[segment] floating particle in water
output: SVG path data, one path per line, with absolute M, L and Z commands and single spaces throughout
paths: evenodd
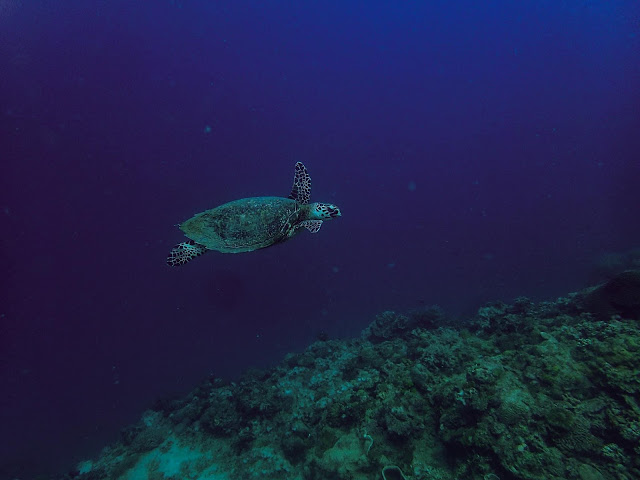
M 412 192 L 416 190 L 417 186 L 415 182 L 414 181 L 410 181 L 408 184 L 408 190 Z
M 115 385 L 119 385 L 120 383 L 120 378 L 119 373 L 117 370 L 116 366 L 112 366 L 112 370 L 113 384 Z

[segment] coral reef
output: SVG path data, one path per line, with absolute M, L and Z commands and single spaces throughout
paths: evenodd
M 84 463 L 64 478 L 76 480 L 162 480 L 283 479 L 300 480 L 443 479 L 604 480 L 640 478 L 640 271 L 624 272 L 605 284 L 554 301 L 535 304 L 522 297 L 509 304 L 495 303 L 480 308 L 476 317 L 463 325 L 445 325 L 444 313 L 435 308 L 404 315 L 392 312 L 381 313 L 359 339 L 317 341 L 302 353 L 288 355 L 281 365 L 269 371 L 250 371 L 234 384 L 211 378 L 183 399 L 157 403 L 137 424 L 124 430 L 121 441 L 105 449 L 99 459 Z

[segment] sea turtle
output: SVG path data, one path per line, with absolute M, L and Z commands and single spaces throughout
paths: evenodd
M 324 220 L 330 220 L 341 215 L 340 209 L 334 205 L 325 203 L 316 203 L 310 204 L 311 180 L 306 168 L 301 162 L 296 162 L 294 180 L 291 194 L 287 197 L 255 197 L 236 200 L 198 214 L 178 225 L 190 240 L 178 244 L 172 249 L 167 258 L 167 264 L 171 266 L 180 266 L 210 250 L 228 253 L 248 252 L 286 241 L 304 228 L 313 233 L 318 232 Z

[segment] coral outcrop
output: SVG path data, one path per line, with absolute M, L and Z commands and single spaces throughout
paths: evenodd
M 510 304 L 496 303 L 483 307 L 468 323 L 452 325 L 438 308 L 404 314 L 382 312 L 359 339 L 317 341 L 301 354 L 289 354 L 278 367 L 266 372 L 251 371 L 234 384 L 211 378 L 180 401 L 159 402 L 135 425 L 124 430 L 121 442 L 106 448 L 98 460 L 85 462 L 65 478 L 77 480 L 280 479 L 302 480 L 439 479 L 607 480 L 640 478 L 640 272 L 624 272 L 603 285 L 550 302 L 534 303 L 522 297 Z

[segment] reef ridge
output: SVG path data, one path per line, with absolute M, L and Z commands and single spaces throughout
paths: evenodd
M 239 479 L 342 480 L 401 479 L 424 480 L 464 479 L 493 480 L 607 480 L 640 478 L 640 270 L 623 272 L 605 283 L 552 301 L 536 303 L 522 297 L 509 304 L 498 302 L 481 307 L 474 318 L 462 324 L 450 321 L 437 306 L 407 313 L 382 312 L 357 339 L 316 341 L 300 354 L 288 354 L 279 366 L 267 371 L 250 370 L 235 383 L 212 377 L 181 399 L 158 401 L 137 423 L 123 430 L 120 441 L 105 448 L 99 458 L 82 462 L 75 471 L 58 478 L 68 480 L 232 480 Z

